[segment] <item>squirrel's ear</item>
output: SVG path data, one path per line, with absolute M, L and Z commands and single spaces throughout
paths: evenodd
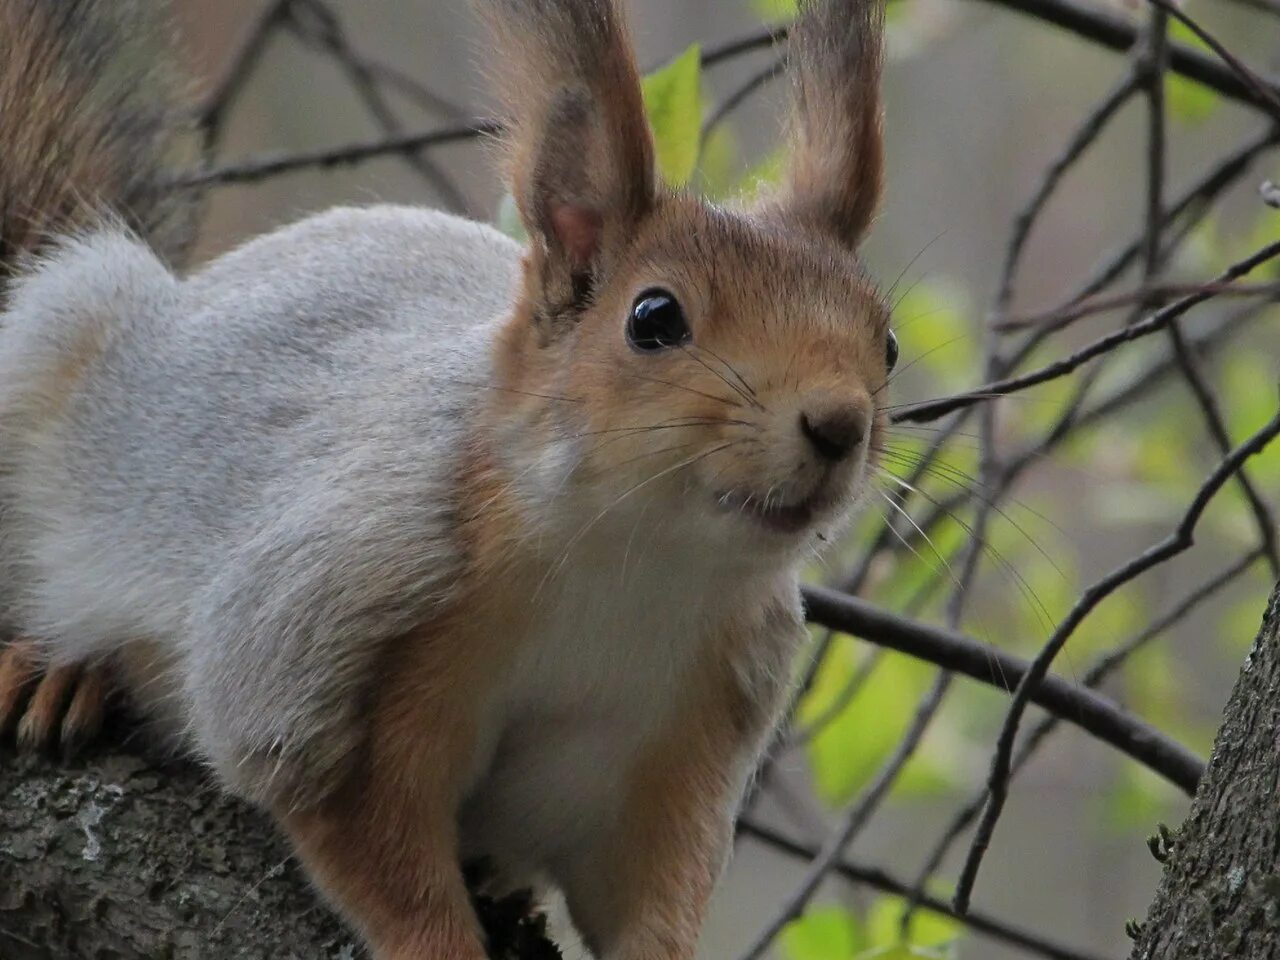
M 788 59 L 794 88 L 791 133 L 792 155 L 782 197 L 776 199 L 786 216 L 855 248 L 865 235 L 877 211 L 882 190 L 884 160 L 881 88 L 884 0 L 806 0 L 790 33 Z
M 509 182 L 524 225 L 531 238 L 545 312 L 556 315 L 581 302 L 653 203 L 656 190 L 652 141 L 645 117 L 639 79 L 624 21 L 611 0 L 479 0 L 478 5 L 490 25 L 494 41 L 489 70 L 495 76 L 505 116 Z

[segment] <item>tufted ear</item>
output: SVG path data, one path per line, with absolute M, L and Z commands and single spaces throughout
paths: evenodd
M 789 71 L 793 79 L 792 155 L 783 195 L 775 199 L 785 215 L 852 248 L 861 242 L 877 211 L 882 190 L 884 160 L 881 88 L 884 0 L 807 0 L 802 7 L 789 39 Z
M 623 18 L 611 0 L 476 0 L 494 39 L 491 65 L 505 113 L 508 181 L 533 247 L 532 268 L 546 317 L 569 313 L 586 300 L 642 217 L 652 208 L 656 191 L 652 140 L 645 117 L 639 78 Z

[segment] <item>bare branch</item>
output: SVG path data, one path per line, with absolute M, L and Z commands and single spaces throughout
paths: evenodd
M 236 49 L 230 58 L 219 80 L 214 83 L 212 91 L 198 112 L 198 125 L 203 132 L 206 150 L 210 151 L 216 146 L 226 114 L 231 110 L 265 50 L 272 33 L 281 25 L 288 14 L 292 0 L 266 0 L 257 14 L 246 27 Z
M 1055 943 L 1042 935 L 1021 929 L 976 910 L 960 916 L 943 899 L 926 894 L 920 898 L 921 905 L 932 911 L 951 917 L 966 925 L 969 929 L 998 941 L 1019 947 L 1031 953 L 1054 960 L 1104 960 L 1094 955 Z M 749 837 L 791 857 L 812 861 L 818 856 L 819 850 L 787 838 L 776 831 L 749 818 L 739 818 L 736 827 L 738 834 Z M 891 895 L 902 896 L 911 892 L 907 885 L 881 869 L 857 865 L 842 859 L 833 865 L 831 873 L 854 883 L 861 884 Z
M 1088 298 L 1070 306 L 1043 313 L 1015 316 L 994 325 L 997 330 L 1008 332 L 1030 329 L 1046 329 L 1057 331 L 1079 320 L 1127 306 L 1166 302 L 1174 298 L 1200 293 L 1209 293 L 1216 297 L 1241 298 L 1259 297 L 1273 299 L 1280 298 L 1280 281 L 1254 283 L 1223 283 L 1211 282 L 1202 284 L 1180 283 L 1153 284 L 1122 293 Z
M 1102 46 L 1117 50 L 1129 50 L 1138 38 L 1138 30 L 1127 20 L 1094 7 L 1088 7 L 1074 0 L 983 0 L 989 3 L 1008 8 L 1069 30 Z M 1180 44 L 1170 44 L 1169 68 L 1177 73 L 1202 84 L 1229 98 L 1271 112 L 1270 102 L 1235 72 L 1197 50 Z M 1257 78 L 1272 97 L 1280 94 L 1280 83 L 1270 78 Z
M 822 587 L 810 586 L 803 588 L 808 621 L 856 636 L 872 644 L 901 652 L 1006 691 L 1011 691 L 1026 677 L 1030 664 L 1023 659 L 947 629 L 903 618 L 855 597 Z M 1204 762 L 1177 742 L 1127 712 L 1107 698 L 1048 673 L 1031 688 L 1030 700 L 1063 720 L 1077 726 L 1159 774 L 1188 794 L 1193 792 Z
M 1264 448 L 1280 431 L 1280 412 L 1269 423 L 1229 454 L 1207 478 L 1175 530 L 1167 537 L 1089 587 L 1057 627 L 1016 687 L 999 737 L 988 780 L 988 802 L 959 879 L 953 903 L 959 913 L 966 910 L 977 874 L 1007 797 L 1011 756 L 1021 718 L 1032 697 L 1032 690 L 1047 674 L 1052 662 L 1079 625 L 1102 600 L 1140 574 L 1191 547 L 1196 525 L 1212 497 L 1237 472 L 1244 461 Z
M 929 691 L 924 696 L 905 735 L 862 796 L 845 814 L 839 828 L 833 831 L 812 859 L 803 879 L 796 890 L 749 948 L 742 954 L 742 960 L 758 960 L 768 949 L 787 923 L 801 914 L 823 881 L 843 855 L 854 838 L 867 822 L 921 742 L 950 685 L 951 672 L 944 671 L 939 673 Z
M 994 382 L 955 396 L 908 405 L 907 409 L 894 412 L 892 422 L 928 422 L 977 403 L 1026 389 L 1068 375 L 1090 360 L 1107 353 L 1121 345 L 1159 331 L 1194 307 L 1212 297 L 1214 293 L 1202 291 L 1187 296 L 1158 311 L 1148 318 L 1097 340 L 1068 356 L 1027 374 Z M 1280 241 L 1267 246 L 1253 255 L 1235 264 L 1217 278 L 1217 283 L 1226 283 L 1247 274 L 1255 268 L 1280 254 Z
M 1265 80 L 1224 47 L 1218 40 L 1176 5 L 1166 0 L 1147 0 L 1155 7 L 1181 22 L 1206 44 L 1253 93 L 1258 101 L 1268 109 L 1275 120 L 1280 121 L 1280 88 L 1273 82 Z
M 1263 557 L 1262 550 L 1255 550 L 1232 564 L 1223 571 L 1191 592 L 1177 604 L 1138 633 L 1095 661 L 1081 677 L 1081 683 L 1088 688 L 1096 688 L 1135 653 L 1180 622 L 1192 611 L 1233 582 Z M 956 815 L 927 857 L 913 885 L 913 898 L 921 896 L 955 842 L 982 812 L 988 794 L 985 785 L 975 793 Z M 1061 722 L 1057 716 L 1047 716 L 1024 736 L 1011 764 L 1009 774 L 1011 779 L 1028 763 L 1042 744 Z
M 480 120 L 471 123 L 421 132 L 414 132 L 305 152 L 277 154 L 181 174 L 174 178 L 171 185 L 178 187 L 213 184 L 252 183 L 283 173 L 312 168 L 327 168 L 350 165 L 379 157 L 415 153 L 438 146 L 471 140 L 480 136 L 497 134 L 501 128 L 493 121 Z

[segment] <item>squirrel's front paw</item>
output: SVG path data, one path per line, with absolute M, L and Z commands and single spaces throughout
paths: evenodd
M 34 642 L 27 640 L 17 640 L 0 649 L 0 736 L 14 730 L 19 750 L 30 751 L 58 748 L 65 752 L 74 752 L 94 739 L 100 732 L 110 692 L 106 666 L 77 664 L 44 668 Z

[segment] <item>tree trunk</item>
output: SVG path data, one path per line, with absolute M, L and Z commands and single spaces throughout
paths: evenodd
M 1280 583 L 1269 603 L 1263 624 L 1229 700 L 1214 749 L 1187 820 L 1172 841 L 1164 875 L 1130 960 L 1273 960 L 1280 957 Z

